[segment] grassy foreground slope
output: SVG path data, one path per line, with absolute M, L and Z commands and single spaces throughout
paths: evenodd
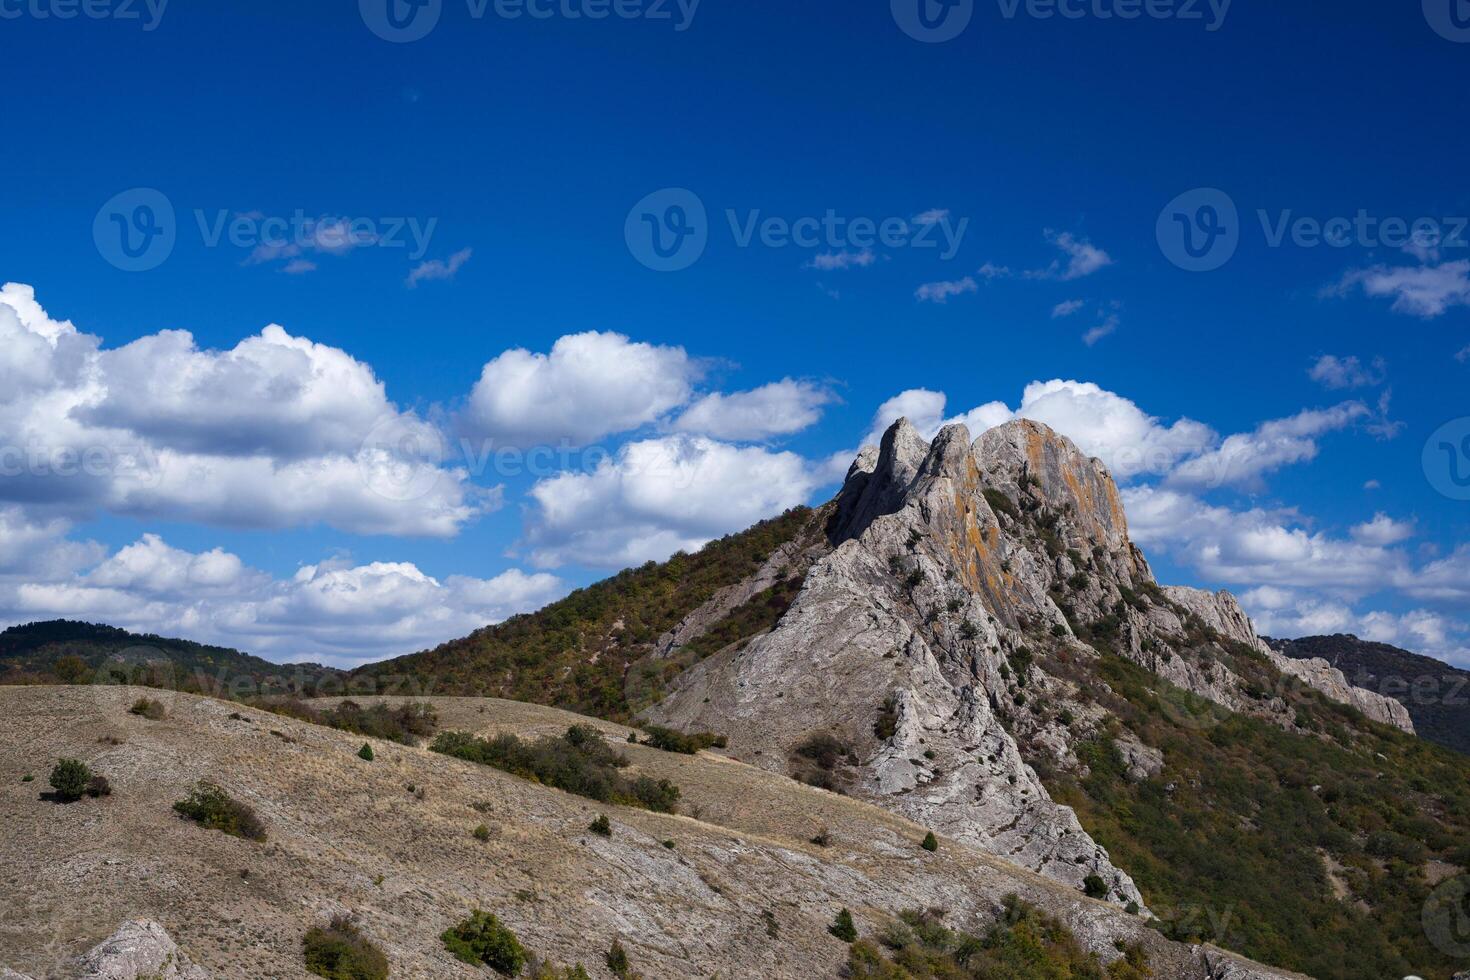
M 206 698 L 166 694 L 167 717 L 156 722 L 127 713 L 141 689 L 32 687 L 0 688 L 0 908 L 0 946 L 8 966 L 44 976 L 133 916 L 158 918 L 193 959 L 223 978 L 303 978 L 301 942 L 307 930 L 347 911 L 388 957 L 395 977 L 484 977 L 448 954 L 437 936 L 476 907 L 499 916 L 531 951 L 607 980 L 604 955 L 616 938 L 644 977 L 835 977 L 849 950 L 826 931 L 840 909 L 849 908 L 865 937 L 905 910 L 939 908 L 952 927 L 983 932 L 1011 892 L 1063 921 L 1092 949 L 1141 942 L 1158 977 L 1200 977 L 1191 951 L 1148 930 L 1139 920 L 948 840 L 933 854 L 918 846 L 924 830 L 886 812 L 712 755 L 682 756 L 622 743 L 635 771 L 677 782 L 684 792 L 678 816 L 603 805 L 421 748 L 375 741 L 373 762 L 358 757 L 362 737 Z M 479 699 L 434 699 L 443 727 L 478 733 L 552 734 L 584 719 L 551 709 Z M 268 836 L 263 844 L 228 836 L 179 818 L 171 808 L 199 778 L 210 778 L 257 812 Z M 60 756 L 78 757 L 112 781 L 112 796 L 62 806 L 41 798 L 48 764 Z M 610 837 L 588 831 L 598 814 L 609 816 Z M 628 730 L 598 721 L 614 742 Z M 830 836 L 825 848 L 808 839 L 824 827 Z

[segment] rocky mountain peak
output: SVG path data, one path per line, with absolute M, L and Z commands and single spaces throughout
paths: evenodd
M 928 442 L 903 418 L 854 463 L 828 526 L 830 550 L 811 564 L 795 601 L 770 631 L 720 651 L 681 674 L 664 700 L 644 712 L 648 720 L 678 728 L 725 733 L 741 759 L 871 800 L 935 829 L 1112 902 L 1148 912 L 1130 876 L 1085 832 L 1071 809 L 1053 801 L 1035 768 L 1082 768 L 1075 746 L 1107 721 L 1087 690 L 1099 682 L 1088 665 L 1107 653 L 1128 659 L 1198 697 L 1292 728 L 1294 715 L 1264 680 L 1278 658 L 1259 640 L 1233 596 L 1161 588 L 1131 540 L 1116 484 L 1104 465 L 1043 424 L 1020 419 L 973 438 L 964 425 L 950 425 Z M 1115 738 L 1132 778 L 1146 779 L 1162 767 L 1162 755 L 1124 731 Z M 1376 712 L 1380 698 L 1304 668 L 1292 674 L 1333 697 Z M 816 737 L 836 740 L 842 764 L 814 772 L 805 747 Z M 1370 716 L 1395 722 L 1394 705 Z M 1065 669 L 1042 670 L 1043 656 Z

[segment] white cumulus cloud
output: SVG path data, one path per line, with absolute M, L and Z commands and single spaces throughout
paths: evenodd
M 536 505 L 529 517 L 524 541 L 534 565 L 551 568 L 571 563 L 612 569 L 664 558 L 678 550 L 694 550 L 711 540 L 806 502 L 822 478 L 817 469 L 799 455 L 753 447 L 740 447 L 701 436 L 681 434 L 629 443 L 589 473 L 566 473 L 539 482 L 530 493 Z
M 607 435 L 638 429 L 688 402 L 702 369 L 683 349 L 631 341 L 624 335 L 608 332 L 587 332 L 560 337 L 546 355 L 522 349 L 508 350 L 486 364 L 470 396 L 461 422 L 471 434 L 504 445 L 524 448 L 539 445 L 585 446 Z

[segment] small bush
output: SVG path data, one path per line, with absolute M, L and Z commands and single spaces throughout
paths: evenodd
M 324 709 L 297 698 L 281 698 L 261 701 L 256 706 L 274 713 L 368 737 L 412 745 L 420 738 L 432 735 L 439 721 L 433 706 L 423 703 L 404 703 L 395 707 L 383 702 L 364 707 L 355 701 L 347 700 L 332 708 Z
M 316 927 L 308 931 L 303 940 L 303 953 L 307 972 L 333 980 L 385 980 L 389 975 L 388 960 L 381 950 L 363 936 L 352 921 L 345 917 L 336 917 L 329 927 Z
M 849 910 L 845 908 L 836 913 L 833 924 L 829 927 L 829 933 L 843 942 L 851 943 L 857 940 L 858 934 L 853 918 Z
M 370 744 L 364 743 L 357 753 L 358 757 L 366 761 L 373 761 L 375 757 L 373 750 Z
M 605 837 L 610 837 L 612 832 L 609 818 L 604 813 L 592 821 L 588 828 L 593 833 Z
M 885 702 L 874 725 L 874 736 L 881 741 L 885 741 L 896 734 L 898 720 L 897 699 L 891 695 Z
M 939 844 L 936 836 L 932 831 L 927 833 L 921 844 L 922 849 L 931 852 L 937 852 Z
M 614 975 L 622 980 L 627 980 L 631 974 L 631 965 L 626 951 L 618 939 L 614 939 L 605 959 L 607 967 Z
M 712 747 L 727 748 L 728 742 L 725 736 L 708 733 L 685 734 L 662 726 L 650 725 L 643 728 L 647 736 L 642 744 L 664 751 L 689 755 L 693 755 L 702 750 Z
M 1084 880 L 1083 889 L 1085 894 L 1089 897 L 1097 899 L 1104 899 L 1109 894 L 1109 887 L 1101 877 L 1095 874 L 1089 874 Z
M 998 513 L 1002 513 L 1010 517 L 1014 520 L 1020 520 L 1019 510 L 1006 494 L 996 488 L 987 488 L 983 490 L 983 495 L 993 510 Z
M 810 760 L 823 770 L 832 770 L 841 762 L 848 752 L 847 746 L 834 736 L 824 733 L 818 733 L 810 736 L 795 748 L 795 754 L 803 758 Z
M 680 794 L 678 787 L 666 780 L 655 780 L 648 777 L 630 779 L 619 772 L 629 761 L 607 744 L 598 730 L 589 726 L 574 726 L 564 736 L 525 743 L 514 735 L 504 734 L 489 740 L 458 732 L 442 732 L 430 746 L 433 751 L 497 768 L 517 776 L 601 802 L 640 807 L 658 812 L 676 812 Z
M 24 783 L 28 783 L 34 781 L 35 776 L 28 774 L 23 776 L 21 781 Z
M 490 840 L 491 834 L 488 826 L 484 824 L 480 824 L 473 830 L 472 835 L 474 839 L 482 843 Z
M 828 828 L 824 827 L 809 841 L 814 845 L 825 848 L 830 846 L 831 842 L 831 836 Z
M 485 964 L 507 976 L 517 976 L 526 963 L 526 952 L 514 934 L 493 915 L 474 909 L 471 916 L 441 934 L 441 940 L 449 952 L 463 962 L 474 965 Z
M 128 710 L 131 714 L 140 716 L 150 720 L 163 720 L 166 716 L 166 709 L 161 701 L 145 697 L 137 700 Z
M 264 827 L 250 806 L 233 799 L 222 787 L 207 781 L 200 781 L 195 785 L 186 799 L 175 803 L 172 808 L 182 816 L 195 821 L 208 828 L 245 839 L 260 842 L 266 839 Z
M 72 802 L 78 800 L 85 794 L 92 777 L 90 769 L 79 760 L 63 758 L 55 766 L 48 781 L 59 799 L 65 802 Z

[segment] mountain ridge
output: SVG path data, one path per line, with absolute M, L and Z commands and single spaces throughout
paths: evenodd
M 1470 671 L 1385 643 L 1364 640 L 1348 633 L 1290 639 L 1264 639 L 1278 653 L 1297 660 L 1321 660 L 1344 674 L 1356 686 L 1399 701 L 1413 719 L 1418 735 L 1470 755 Z

